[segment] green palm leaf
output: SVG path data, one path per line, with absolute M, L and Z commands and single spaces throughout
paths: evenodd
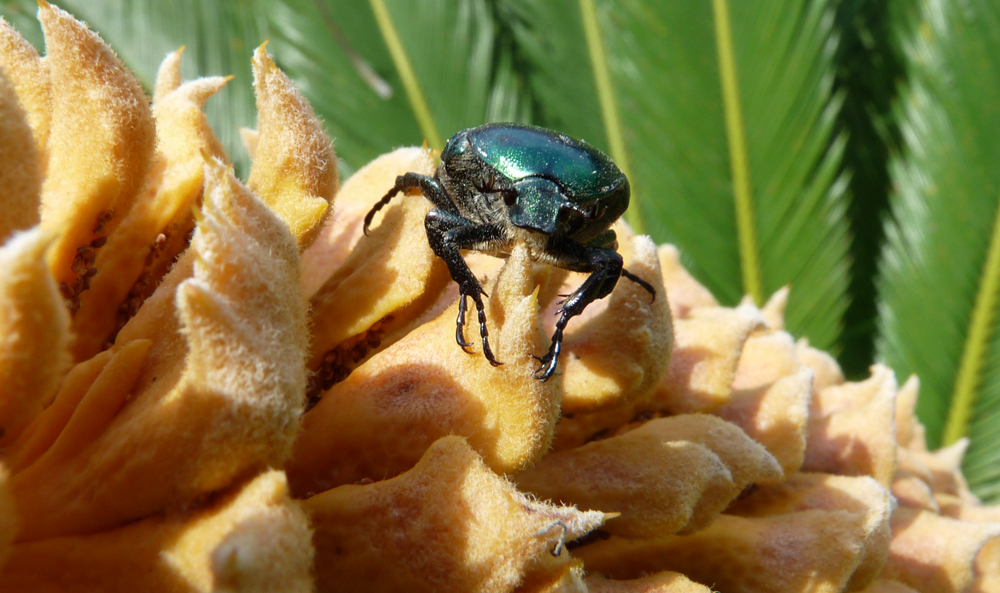
M 903 376 L 917 372 L 923 385 L 917 411 L 926 426 L 930 445 L 949 444 L 966 435 L 971 441 L 965 463 L 966 476 L 974 489 L 991 500 L 1000 496 L 1000 340 L 996 325 L 1000 279 L 1000 135 L 1000 7 L 995 2 L 971 0 L 964 2 L 919 2 L 915 11 L 902 15 L 898 23 L 911 86 L 905 91 L 901 119 L 905 151 L 892 168 L 897 191 L 892 199 L 893 220 L 888 227 L 879 283 L 881 292 L 879 354 Z
M 443 148 L 443 140 L 459 130 L 489 121 L 527 119 L 527 102 L 514 70 L 512 51 L 489 4 L 481 1 L 442 2 L 371 1 L 370 5 L 342 0 L 293 0 L 267 3 L 275 42 L 270 48 L 281 66 L 292 75 L 323 118 L 336 142 L 338 154 L 353 169 L 395 146 L 419 144 L 426 139 L 432 147 Z
M 615 104 L 612 114 L 595 99 L 601 89 L 588 56 L 586 33 L 572 33 L 583 26 L 588 1 L 506 2 L 503 6 L 518 17 L 517 39 L 533 66 L 531 85 L 542 100 L 541 122 L 611 149 L 614 157 L 614 119 L 618 118 L 638 210 L 646 229 L 659 241 L 673 241 L 681 247 L 693 272 L 726 302 L 734 302 L 748 292 L 758 301 L 787 283 L 794 286 L 787 317 L 791 330 L 805 335 L 822 348 L 835 342 L 846 303 L 847 244 L 842 183 L 836 181 L 843 143 L 831 137 L 838 105 L 831 97 L 834 44 L 830 3 L 784 1 L 716 3 L 731 12 L 726 30 L 710 3 L 618 1 L 599 2 L 595 10 Z
M 900 144 L 898 127 L 895 122 L 893 110 L 897 86 L 902 76 L 902 67 L 893 41 L 890 8 L 887 2 L 872 2 L 868 0 L 841 0 L 837 8 L 837 26 L 840 36 L 837 52 L 837 89 L 845 95 L 844 104 L 838 119 L 847 137 L 842 170 L 850 172 L 848 217 L 851 231 L 851 302 L 845 314 L 839 361 L 845 374 L 852 379 L 866 376 L 874 356 L 874 339 L 877 313 L 875 280 L 879 254 L 884 240 L 884 221 L 888 214 L 891 181 L 889 175 L 889 156 Z

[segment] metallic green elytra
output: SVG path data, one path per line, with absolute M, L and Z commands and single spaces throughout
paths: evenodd
M 441 155 L 441 163 L 432 177 L 410 172 L 397 177 L 395 184 L 368 213 L 363 224 L 366 235 L 374 215 L 398 193 L 417 188 L 436 206 L 424 218 L 429 246 L 447 265 L 453 279 L 460 287 L 456 340 L 463 349 L 470 346 L 463 336 L 468 297 L 473 299 L 477 310 L 484 355 L 492 365 L 499 365 L 489 346 L 482 286 L 460 256 L 460 250 L 475 250 L 502 257 L 508 256 L 516 243 L 524 242 L 534 260 L 589 275 L 580 286 L 561 303 L 551 345 L 535 375 L 545 381 L 555 372 L 568 319 L 580 314 L 590 303 L 611 293 L 622 275 L 635 282 L 655 296 L 653 286 L 624 269 L 612 225 L 628 207 L 630 192 L 628 180 L 608 156 L 586 143 L 543 128 L 511 123 L 494 123 L 461 131 L 451 137 Z
M 517 200 L 510 208 L 510 220 L 515 226 L 550 235 L 559 232 L 585 243 L 608 228 L 628 208 L 630 189 L 626 177 L 606 154 L 585 143 L 540 127 L 512 124 L 488 124 L 457 133 L 449 140 L 440 158 L 447 169 L 462 170 L 477 162 L 490 167 L 517 191 Z M 573 216 L 573 212 L 586 214 L 589 208 L 592 212 L 603 211 L 601 217 Z

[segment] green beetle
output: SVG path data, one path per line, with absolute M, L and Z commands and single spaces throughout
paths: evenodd
M 611 226 L 628 207 L 630 192 L 628 180 L 608 156 L 586 143 L 540 127 L 509 123 L 493 123 L 461 131 L 449 138 L 433 177 L 410 172 L 397 177 L 395 184 L 365 217 L 364 228 L 366 234 L 375 214 L 398 193 L 418 188 L 435 206 L 424 219 L 430 248 L 447 264 L 452 278 L 461 289 L 455 341 L 464 349 L 470 347 L 463 334 L 468 297 L 472 297 L 477 309 L 484 356 L 495 366 L 499 364 L 489 346 L 482 287 L 458 252 L 463 249 L 479 251 L 506 258 L 517 241 L 526 242 L 532 259 L 572 271 L 591 274 L 561 305 L 548 354 L 537 358 L 542 365 L 536 372 L 537 379 L 548 380 L 556 369 L 564 331 L 569 319 L 581 313 L 589 304 L 610 294 L 622 275 L 637 283 L 656 298 L 652 285 L 625 270 Z

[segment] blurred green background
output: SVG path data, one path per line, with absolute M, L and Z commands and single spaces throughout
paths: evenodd
M 886 362 L 901 382 L 915 372 L 922 382 L 918 410 L 932 448 L 970 439 L 963 469 L 974 491 L 988 501 L 1000 500 L 1000 334 L 996 332 L 1000 266 L 1000 0 L 370 0 L 232 0 L 228 1 L 66 0 L 59 4 L 97 29 L 149 88 L 164 54 L 186 44 L 182 70 L 186 77 L 234 73 L 236 78 L 208 107 L 209 116 L 241 172 L 248 169 L 237 128 L 256 126 L 249 57 L 261 41 L 307 96 L 333 136 L 344 177 L 391 147 L 423 143 L 439 148 L 453 132 L 489 121 L 530 121 L 584 139 L 610 153 L 630 178 L 634 194 L 628 222 L 658 241 L 678 244 L 687 268 L 727 306 L 749 294 L 759 305 L 783 285 L 793 287 L 786 316 L 789 331 L 835 353 L 849 378 L 864 379 L 872 362 Z M 33 0 L 0 1 L 0 13 L 42 49 Z

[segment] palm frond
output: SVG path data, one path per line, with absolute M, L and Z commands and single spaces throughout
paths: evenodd
M 1000 166 L 1000 109 L 1000 8 L 993 1 L 971 0 L 962 3 L 918 2 L 914 11 L 901 14 L 898 22 L 909 80 L 900 117 L 905 150 L 892 169 L 897 190 L 892 199 L 893 222 L 889 223 L 879 282 L 881 296 L 878 353 L 901 374 L 918 373 L 923 389 L 917 406 L 931 445 L 948 444 L 965 435 L 971 440 L 965 463 L 966 476 L 974 489 L 995 499 L 1000 492 L 1000 426 L 996 422 L 1000 407 L 1000 336 L 997 331 L 997 311 L 1000 288 Z
M 892 41 L 889 3 L 864 0 L 842 0 L 837 7 L 837 29 L 840 39 L 836 55 L 836 92 L 844 93 L 844 105 L 838 117 L 839 129 L 848 136 L 841 170 L 849 174 L 849 219 L 852 238 L 850 248 L 851 262 L 850 303 L 845 313 L 839 361 L 847 377 L 858 379 L 867 375 L 874 356 L 874 339 L 877 313 L 875 280 L 878 257 L 884 238 L 883 226 L 888 213 L 891 182 L 889 175 L 889 154 L 899 149 L 899 132 L 892 111 L 897 85 L 903 74 L 898 52 Z
M 394 146 L 419 144 L 425 140 L 437 147 L 454 132 L 488 121 L 525 118 L 526 103 L 514 67 L 509 40 L 504 39 L 495 15 L 487 3 L 480 1 L 410 3 L 396 0 L 371 3 L 385 8 L 381 26 L 372 7 L 344 0 L 293 0 L 266 3 L 275 43 L 272 49 L 280 65 L 294 78 L 320 114 L 336 140 L 338 154 L 350 168 L 357 167 Z M 400 53 L 394 58 L 387 44 L 387 33 L 398 37 Z M 407 67 L 412 73 L 409 90 L 404 83 Z M 426 105 L 427 113 L 419 116 L 421 102 Z
M 620 115 L 636 201 L 647 231 L 657 240 L 677 242 L 695 274 L 726 302 L 735 302 L 752 289 L 743 278 L 759 276 L 758 299 L 790 282 L 794 288 L 788 310 L 788 325 L 822 347 L 830 347 L 838 337 L 840 317 L 846 307 L 847 242 L 842 182 L 837 177 L 844 141 L 832 137 L 839 102 L 831 99 L 834 43 L 831 3 L 778 1 L 727 4 L 732 39 L 721 39 L 711 3 L 619 1 L 597 2 L 598 20 Z M 531 62 L 530 83 L 543 104 L 538 114 L 541 122 L 609 149 L 610 142 L 596 97 L 598 85 L 587 57 L 586 37 L 572 28 L 583 27 L 577 1 L 509 1 L 503 6 L 518 17 L 517 38 L 524 54 Z M 728 93 L 721 82 L 726 67 L 719 58 L 720 40 L 732 47 L 734 84 Z M 740 226 L 736 212 L 737 194 L 746 198 Z M 726 96 L 741 118 L 726 120 Z M 745 139 L 743 150 L 729 140 L 740 131 Z

